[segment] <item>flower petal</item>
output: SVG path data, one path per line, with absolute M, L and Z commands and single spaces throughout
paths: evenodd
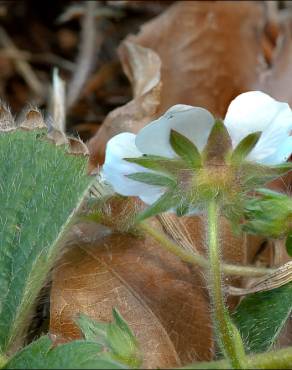
M 292 112 L 287 103 L 282 103 L 282 109 L 270 125 L 262 134 L 257 144 L 250 154 L 247 158 L 250 160 L 254 160 L 260 163 L 271 163 L 271 161 L 276 162 L 272 158 L 276 153 L 280 152 L 284 142 L 289 138 L 290 131 L 292 130 Z
M 292 153 L 292 136 L 291 136 L 287 138 L 286 138 L 282 144 L 278 149 L 278 150 L 274 152 L 271 156 L 265 158 L 262 162 L 263 164 L 268 165 L 274 165 L 282 163 L 287 161 L 291 155 Z
M 259 131 L 263 132 L 269 128 L 276 120 L 280 130 L 284 128 L 284 126 L 288 133 L 288 126 L 292 126 L 290 121 L 287 125 L 287 113 L 288 117 L 291 112 L 288 104 L 279 102 L 268 95 L 260 91 L 250 91 L 239 95 L 231 102 L 228 108 L 224 122 L 232 139 L 233 148 L 246 136 L 254 132 Z M 286 119 L 283 123 L 283 115 L 284 115 Z M 259 142 L 263 139 L 261 138 Z
M 171 158 L 177 157 L 170 144 L 170 131 L 173 129 L 185 136 L 195 144 L 199 150 L 203 149 L 207 141 L 209 134 L 214 123 L 214 118 L 208 111 L 203 108 L 184 105 L 176 105 L 171 108 L 161 117 L 143 128 L 138 134 L 136 138 L 136 146 L 142 153 L 163 156 Z
M 246 159 L 253 160 L 262 163 L 275 163 L 275 159 L 272 159 L 287 138 L 292 128 L 292 113 L 288 104 L 277 101 L 268 95 L 258 91 L 254 91 L 241 94 L 232 101 L 228 109 L 224 122 L 229 132 L 232 139 L 233 146 L 237 145 L 241 139 L 253 132 L 262 131 L 262 134 L 257 144 Z
M 152 198 L 159 197 L 165 190 L 164 188 L 147 184 L 132 180 L 126 177 L 127 175 L 138 172 L 153 172 L 136 164 L 130 163 L 124 160 L 123 158 L 132 158 L 141 156 L 142 154 L 135 146 L 135 135 L 131 133 L 123 133 L 113 137 L 107 144 L 105 160 L 102 171 L 102 175 L 107 182 L 110 183 L 116 192 L 122 195 L 129 196 L 139 196 L 142 200 L 142 195 L 148 198 L 149 203 Z

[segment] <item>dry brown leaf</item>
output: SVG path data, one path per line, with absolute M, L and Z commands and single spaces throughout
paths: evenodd
M 217 116 L 224 117 L 227 107 L 232 99 L 241 92 L 249 90 L 267 68 L 264 58 L 261 41 L 264 35 L 265 16 L 263 6 L 257 2 L 245 1 L 236 2 L 232 1 L 182 1 L 176 3 L 158 17 L 144 25 L 138 35 L 130 37 L 130 40 L 157 52 L 161 59 L 162 67 L 162 80 L 163 86 L 161 98 L 161 104 L 158 114 L 162 113 L 171 106 L 178 103 L 187 104 L 204 107 Z
M 80 312 L 86 313 L 98 320 L 110 321 L 112 306 L 117 306 L 139 338 L 145 360 L 144 366 L 172 367 L 176 366 L 173 355 L 173 349 L 169 345 L 169 340 L 174 347 L 178 357 L 183 364 L 195 360 L 205 360 L 211 358 L 214 346 L 210 321 L 210 309 L 202 271 L 181 261 L 176 257 L 166 252 L 150 238 L 144 239 L 108 230 L 98 233 L 98 226 L 95 226 L 94 233 L 99 241 L 88 240 L 94 231 L 79 227 L 79 238 L 87 237 L 87 244 L 71 246 L 72 251 L 65 255 L 54 274 L 51 296 L 51 332 L 64 340 L 68 340 L 78 337 L 80 334 L 74 323 L 74 318 Z M 231 236 L 227 222 L 222 220 L 222 239 L 224 243 L 224 260 L 241 263 L 244 258 L 244 240 Z M 188 236 L 190 245 L 194 245 L 197 251 L 204 254 L 206 250 L 204 223 L 204 219 L 184 217 L 181 221 Z M 125 218 L 124 210 L 131 206 L 127 199 L 123 208 L 121 198 L 116 201 L 111 201 L 113 217 Z M 241 279 L 225 277 L 228 284 L 239 285 Z M 161 349 L 161 345 L 165 350 L 153 351 L 153 341 Z M 231 298 L 228 303 L 233 308 L 237 299 Z M 153 311 L 154 315 L 150 325 L 148 311 Z M 145 334 L 145 322 L 153 329 Z M 140 319 L 140 325 L 136 321 L 137 314 Z M 156 221 L 155 226 L 161 228 L 160 224 Z M 174 237 L 168 228 L 169 237 Z M 70 239 L 76 242 L 76 235 Z M 174 223 L 177 217 L 172 215 Z M 122 300 L 119 294 L 124 295 Z
M 276 50 L 273 61 L 273 66 L 254 87 L 254 88 L 263 90 L 278 100 L 287 102 L 292 106 L 292 91 L 291 87 L 292 83 L 292 31 L 291 26 L 292 22 L 285 21 L 280 25 L 281 32 L 278 38 L 278 42 L 276 46 Z
M 119 52 L 124 70 L 129 79 L 132 83 L 134 96 L 133 100 L 125 105 L 110 112 L 97 134 L 89 143 L 90 157 L 89 172 L 96 167 L 97 163 L 103 163 L 105 147 L 108 140 L 113 136 L 121 132 L 137 132 L 154 117 L 160 102 L 160 92 L 161 88 L 160 75 L 160 71 L 161 65 L 160 60 L 156 53 L 153 51 L 130 42 L 125 42 L 120 47 Z
M 110 321 L 112 307 L 117 307 L 125 318 L 136 335 L 143 351 L 144 362 L 143 366 L 149 368 L 165 368 L 175 367 L 193 360 L 209 359 L 212 353 L 211 330 L 208 302 L 204 280 L 200 272 L 193 269 L 171 254 L 166 252 L 152 240 L 148 238 L 144 239 L 124 234 L 113 233 L 103 236 L 99 233 L 99 239 L 94 243 L 71 246 L 69 252 L 65 255 L 54 273 L 51 297 L 51 332 L 68 340 L 79 337 L 80 333 L 73 321 L 78 313 L 83 312 L 100 321 Z

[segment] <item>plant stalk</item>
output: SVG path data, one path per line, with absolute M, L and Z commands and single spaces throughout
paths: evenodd
M 208 206 L 208 243 L 210 267 L 209 282 L 209 289 L 213 312 L 213 321 L 218 345 L 225 356 L 229 361 L 231 366 L 236 369 L 240 369 L 245 368 L 245 356 L 244 347 L 239 333 L 235 326 L 231 321 L 228 311 L 225 306 L 222 284 L 220 254 L 219 231 L 219 207 L 216 201 L 212 199 Z
M 246 355 L 246 368 L 255 369 L 291 369 L 292 359 L 292 347 L 288 347 L 276 351 L 272 351 L 253 355 Z M 207 362 L 199 362 L 185 366 L 181 369 L 228 369 L 228 361 L 224 359 L 224 360 L 215 361 Z
M 166 235 L 155 228 L 147 221 L 142 221 L 144 222 L 139 223 L 139 228 L 145 232 L 158 242 L 164 249 L 172 253 L 180 258 L 184 261 L 192 264 L 197 265 L 205 269 L 209 269 L 209 263 L 207 259 L 203 256 L 194 251 L 193 253 L 188 252 L 176 243 L 167 237 Z M 252 277 L 261 277 L 275 271 L 274 269 L 262 268 L 234 265 L 222 263 L 222 272 L 227 275 L 241 276 Z

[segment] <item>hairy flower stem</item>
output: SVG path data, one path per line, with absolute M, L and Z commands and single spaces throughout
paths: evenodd
M 2 369 L 6 364 L 8 360 L 8 359 L 4 354 L 0 354 L 0 369 Z
M 173 241 L 164 234 L 157 229 L 152 226 L 148 221 L 144 221 L 139 224 L 139 228 L 145 232 L 158 242 L 164 249 L 172 253 L 180 258 L 184 261 L 201 267 L 205 269 L 209 269 L 209 263 L 207 259 L 201 255 L 194 251 L 193 253 L 189 252 Z M 260 277 L 275 271 L 274 269 L 260 268 L 246 266 L 242 266 L 227 264 L 222 263 L 222 272 L 227 275 L 241 276 L 252 277 Z
M 248 355 L 246 357 L 246 368 L 251 369 L 291 369 L 292 357 L 292 347 L 288 347 L 275 351 L 265 352 L 260 354 Z M 209 362 L 197 362 L 193 364 L 190 364 L 180 369 L 227 369 L 229 365 L 226 359 L 221 360 Z
M 228 311 L 225 306 L 222 285 L 220 254 L 219 231 L 219 208 L 217 203 L 215 200 L 210 202 L 208 208 L 208 243 L 210 267 L 209 284 L 210 297 L 213 307 L 213 319 L 217 341 L 222 352 L 229 361 L 231 366 L 236 369 L 240 369 L 244 368 L 245 358 L 244 347 L 239 333 L 229 317 Z

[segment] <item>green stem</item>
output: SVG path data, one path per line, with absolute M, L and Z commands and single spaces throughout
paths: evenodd
M 0 355 L 0 369 L 2 369 L 6 364 L 8 360 L 8 359 L 5 355 L 1 354 Z
M 180 258 L 184 261 L 192 264 L 197 265 L 205 269 L 209 269 L 209 263 L 207 259 L 201 255 L 194 251 L 193 253 L 188 252 L 166 236 L 166 235 L 150 225 L 150 222 L 144 221 L 139 224 L 139 228 L 148 234 L 154 239 L 166 250 L 174 254 Z M 250 277 L 260 277 L 266 275 L 275 271 L 274 269 L 260 268 L 227 264 L 222 263 L 222 272 L 227 275 L 243 276 Z
M 257 369 L 291 369 L 292 359 L 292 347 L 288 347 L 276 351 L 272 351 L 254 355 L 246 356 L 246 368 Z M 228 369 L 228 360 L 218 360 L 220 361 L 204 362 L 199 362 L 185 366 L 183 369 Z
M 208 208 L 208 243 L 210 266 L 210 274 L 209 281 L 210 297 L 213 308 L 213 319 L 216 335 L 220 349 L 229 361 L 232 367 L 236 369 L 244 368 L 245 358 L 244 347 L 239 333 L 231 321 L 227 310 L 225 306 L 222 285 L 221 267 L 220 258 L 219 231 L 219 208 L 216 201 L 210 201 Z

